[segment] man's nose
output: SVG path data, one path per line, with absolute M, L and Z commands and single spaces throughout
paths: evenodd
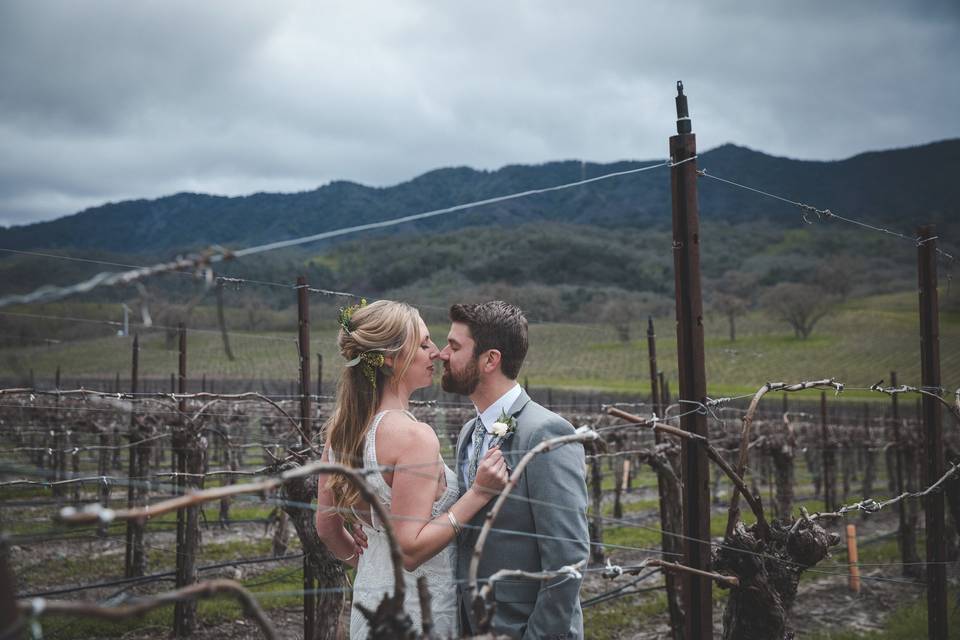
M 450 355 L 448 346 L 446 346 L 436 354 L 436 358 L 445 361 L 449 361 Z

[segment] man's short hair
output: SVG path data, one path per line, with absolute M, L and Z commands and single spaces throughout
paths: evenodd
M 528 349 L 528 323 L 520 308 L 503 301 L 496 300 L 477 304 L 455 304 L 450 309 L 449 316 L 451 321 L 465 324 L 469 327 L 474 343 L 474 357 L 490 349 L 497 349 L 501 354 L 501 369 L 506 377 L 516 380 Z

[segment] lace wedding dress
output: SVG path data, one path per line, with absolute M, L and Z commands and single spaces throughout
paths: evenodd
M 431 606 L 436 636 L 441 638 L 458 637 L 455 573 L 456 559 L 456 541 L 454 540 L 438 553 L 413 571 L 404 571 L 406 589 L 404 607 L 419 633 L 421 629 L 421 612 L 416 582 L 420 576 L 426 576 L 431 598 Z M 367 520 L 373 524 L 363 524 L 369 545 L 360 557 L 353 588 L 353 602 L 361 604 L 370 611 L 376 610 L 385 593 L 393 594 L 393 569 L 387 537 L 371 512 Z M 458 500 L 457 475 L 448 467 L 444 466 L 446 489 L 442 496 L 433 503 L 432 516 L 436 517 L 449 509 Z M 365 440 L 364 468 L 378 467 L 376 456 L 376 435 L 378 426 L 387 412 L 381 412 L 375 416 Z M 388 513 L 391 506 L 391 490 L 380 473 L 367 475 L 367 481 Z M 351 611 L 350 640 L 362 640 L 368 637 L 368 623 L 363 614 L 354 606 Z

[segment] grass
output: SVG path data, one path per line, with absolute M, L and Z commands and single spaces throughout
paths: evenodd
M 862 633 L 851 631 L 839 631 L 821 630 L 803 634 L 804 638 L 811 640 L 914 640 L 927 637 L 928 620 L 926 600 L 922 598 L 896 608 L 885 621 L 885 628 L 879 631 Z M 957 591 L 952 591 L 948 596 L 948 626 L 949 638 L 960 639 L 960 609 L 953 605 L 957 600 Z
M 809 340 L 796 339 L 786 325 L 774 321 L 757 310 L 739 319 L 737 342 L 728 341 L 726 319 L 707 316 L 704 324 L 708 388 L 713 396 L 751 393 L 768 380 L 793 381 L 832 376 L 854 387 L 867 387 L 896 369 L 902 381 L 912 383 L 919 380 L 917 297 L 912 291 L 850 300 L 820 322 Z M 521 377 L 529 379 L 530 386 L 648 393 L 648 359 L 644 319 L 631 326 L 632 341 L 620 342 L 613 327 L 603 324 L 542 323 L 530 326 L 530 349 Z M 217 331 L 196 331 L 188 334 L 190 378 L 249 380 L 254 383 L 260 379 L 295 379 L 297 353 L 293 331 L 252 335 L 233 331 L 230 341 L 237 360 L 227 361 Z M 107 385 L 118 371 L 124 379 L 129 368 L 131 339 L 110 336 L 54 345 L 0 349 L 0 355 L 15 375 L 25 375 L 33 368 L 39 381 L 51 380 L 58 365 L 62 367 L 64 379 L 101 377 Z M 141 336 L 140 376 L 164 382 L 177 367 L 177 352 L 166 348 L 163 334 L 153 331 Z M 946 387 L 952 389 L 960 385 L 960 313 L 941 316 L 941 369 Z M 329 387 L 339 371 L 333 323 L 316 322 L 312 328 L 312 346 L 325 357 L 324 381 Z M 676 345 L 672 318 L 658 318 L 658 364 L 669 380 L 677 380 Z M 887 400 L 875 393 L 850 390 L 844 396 Z M 431 333 L 443 342 L 447 326 L 431 326 Z M 60 313 L 71 315 L 69 304 Z
M 596 640 L 611 640 L 622 637 L 622 630 L 634 628 L 636 620 L 664 614 L 668 610 L 665 592 L 659 591 L 641 595 L 638 600 L 636 596 L 628 596 L 603 603 L 584 609 L 584 628 L 589 634 L 589 638 Z
M 173 625 L 173 604 L 150 612 L 140 618 L 132 618 L 116 622 L 61 616 L 51 616 L 41 619 L 45 637 L 52 638 L 88 638 L 119 637 L 130 631 L 157 627 L 158 636 L 168 634 Z M 303 584 L 302 567 L 295 571 L 288 566 L 281 566 L 241 582 L 253 591 L 261 605 L 269 614 L 270 610 L 302 605 L 301 591 Z M 198 620 L 205 626 L 244 618 L 243 611 L 237 600 L 229 596 L 220 596 L 198 601 Z M 253 625 L 253 621 L 247 621 L 247 625 Z
M 118 571 L 122 573 L 123 558 L 122 551 L 118 554 L 91 556 L 80 554 L 67 554 L 32 565 L 29 574 L 31 584 L 49 585 L 54 584 L 67 585 L 92 583 L 117 577 Z M 252 540 L 233 540 L 225 542 L 207 542 L 200 545 L 197 560 L 198 566 L 226 561 L 270 556 L 272 547 L 272 536 L 263 536 Z M 175 565 L 174 547 L 172 541 L 169 545 L 159 546 L 148 543 L 146 548 L 148 573 L 162 572 L 174 569 Z M 288 553 L 295 553 L 299 548 L 299 541 L 295 536 L 290 539 Z

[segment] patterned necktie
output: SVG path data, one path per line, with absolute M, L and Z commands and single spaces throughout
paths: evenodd
M 473 450 L 473 457 L 470 466 L 468 470 L 467 487 L 471 487 L 475 480 L 479 464 L 484 439 L 486 432 L 479 415 L 475 422 L 472 438 Z

